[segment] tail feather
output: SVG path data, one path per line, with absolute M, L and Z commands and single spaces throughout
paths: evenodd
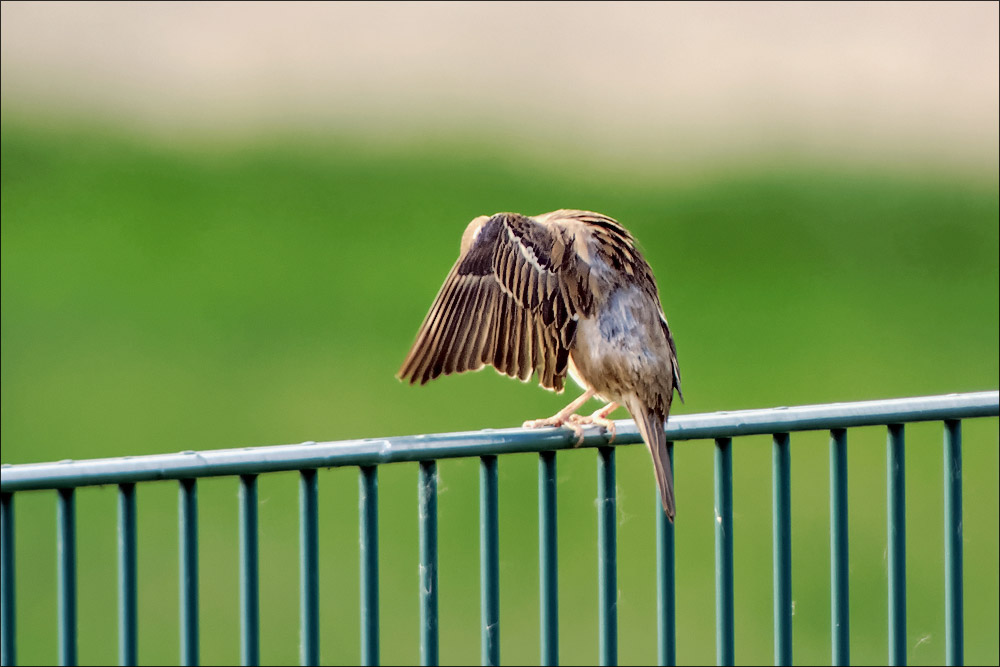
M 643 402 L 637 399 L 625 401 L 625 407 L 629 410 L 652 457 L 657 483 L 660 492 L 662 505 L 669 520 L 673 522 L 675 514 L 675 508 L 672 471 L 666 446 L 665 425 L 665 415 L 647 407 Z

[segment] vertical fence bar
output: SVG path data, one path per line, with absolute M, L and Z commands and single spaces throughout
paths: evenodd
M 850 665 L 849 586 L 848 507 L 847 437 L 845 429 L 833 429 L 830 438 L 830 538 L 831 560 L 831 618 L 832 664 L 836 666 Z
M 4 667 L 16 664 L 15 586 L 14 514 L 13 493 L 1 493 L 0 498 L 0 618 L 0 662 Z
M 179 515 L 180 587 L 181 665 L 197 666 L 199 662 L 198 539 L 197 512 L 197 487 L 195 479 L 181 479 L 179 483 Z
M 962 447 L 961 420 L 946 420 L 945 425 L 944 450 L 944 512 L 945 554 L 945 611 L 946 633 L 946 665 L 964 665 L 963 568 Z
M 546 666 L 559 665 L 558 613 L 557 505 L 556 486 L 556 451 L 545 451 L 539 453 L 539 573 L 540 595 L 540 663 Z
M 437 468 L 436 461 L 420 461 L 419 466 L 418 501 L 420 565 L 420 652 L 422 665 L 437 665 L 439 661 L 438 572 L 438 545 Z
M 889 640 L 888 661 L 890 665 L 906 665 L 906 600 L 905 535 L 905 501 L 904 428 L 902 424 L 891 424 L 888 428 L 887 457 L 887 517 L 888 549 L 888 635 Z
M 676 625 L 675 602 L 676 597 L 674 527 L 669 520 L 663 508 L 658 489 L 653 489 L 657 520 L 656 525 L 657 591 L 658 665 L 676 665 Z M 676 490 L 677 474 L 673 458 L 673 442 L 667 441 L 667 450 Z
M 125 483 L 118 486 L 118 557 L 119 639 L 119 664 L 124 665 L 137 665 L 137 573 L 135 484 Z
M 498 544 L 498 502 L 497 457 L 493 455 L 481 456 L 480 471 L 480 542 L 481 618 L 482 627 L 481 642 L 481 661 L 483 665 L 498 665 L 500 658 L 499 629 L 499 567 Z
M 773 435 L 772 477 L 773 495 L 773 565 L 774 607 L 774 658 L 776 666 L 792 664 L 792 607 L 791 584 L 791 527 L 790 504 L 790 441 L 788 433 L 778 433 Z
M 615 451 L 613 447 L 599 447 L 598 452 L 598 515 L 599 615 L 600 665 L 617 665 L 617 561 L 616 508 L 616 476 Z
M 240 546 L 240 588 L 241 610 L 241 664 L 246 665 L 255 665 L 259 663 L 259 556 L 258 533 L 258 496 L 256 475 L 241 475 L 239 490 Z
M 379 613 L 378 504 L 378 473 L 377 466 L 361 466 L 359 476 L 360 546 L 361 622 L 361 661 L 363 665 L 378 665 L 380 660 Z
M 58 570 L 59 655 L 60 665 L 75 665 L 77 661 L 77 603 L 75 521 L 75 497 L 73 488 L 58 489 L 58 530 L 57 547 L 59 559 Z
M 302 665 L 319 665 L 319 646 L 318 521 L 317 472 L 314 468 L 300 471 L 299 497 L 300 505 L 300 661 Z
M 732 440 L 728 436 L 715 440 L 715 520 L 716 600 L 716 644 L 718 665 L 734 665 L 733 541 L 732 532 Z

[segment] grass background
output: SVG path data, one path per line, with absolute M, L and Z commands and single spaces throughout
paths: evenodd
M 380 141 L 361 137 L 273 135 L 244 142 L 150 139 L 114 129 L 4 115 L 2 133 L 2 411 L 4 464 L 512 426 L 554 412 L 570 400 L 485 372 L 441 379 L 421 389 L 402 385 L 393 377 L 457 251 L 464 225 L 474 216 L 507 210 L 533 214 L 567 206 L 612 214 L 635 234 L 653 268 L 677 343 L 687 399 L 676 414 L 991 389 L 998 384 L 998 193 L 996 175 L 838 164 L 781 155 L 678 172 L 653 165 L 595 161 L 582 154 L 471 140 Z M 911 664 L 940 664 L 944 659 L 941 426 L 929 423 L 907 429 L 908 643 Z M 858 664 L 884 662 L 886 653 L 885 429 L 857 429 L 850 433 L 851 657 Z M 740 663 L 772 660 L 770 438 L 751 437 L 734 442 L 736 654 Z M 829 659 L 828 448 L 825 433 L 793 437 L 793 584 L 795 661 L 817 665 Z M 964 426 L 966 662 L 998 663 L 998 421 L 982 420 Z M 712 443 L 697 441 L 676 448 L 678 661 L 714 664 Z M 579 451 L 559 456 L 560 654 L 565 664 L 593 663 L 597 654 L 595 452 Z M 479 653 L 477 461 L 455 460 L 440 463 L 441 657 L 446 664 L 476 663 Z M 536 456 L 505 456 L 500 463 L 501 658 L 510 664 L 538 661 Z M 649 663 L 655 659 L 654 482 L 644 448 L 618 450 L 620 662 Z M 382 658 L 385 664 L 418 662 L 416 466 L 399 463 L 380 470 Z M 359 661 L 356 470 L 320 472 L 322 661 L 347 665 Z M 276 473 L 260 479 L 262 661 L 292 664 L 298 657 L 297 476 Z M 224 478 L 200 482 L 202 662 L 232 664 L 239 656 L 236 480 Z M 140 662 L 178 661 L 176 484 L 150 483 L 139 487 Z M 18 655 L 24 665 L 56 660 L 55 505 L 51 492 L 16 495 Z M 81 663 L 116 661 L 115 491 L 102 487 L 78 493 Z

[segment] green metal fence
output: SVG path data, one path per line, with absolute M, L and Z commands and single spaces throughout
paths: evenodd
M 0 558 L 2 665 L 16 665 L 14 502 L 17 493 L 35 490 L 57 491 L 59 661 L 69 665 L 77 662 L 77 612 L 75 491 L 78 487 L 113 484 L 118 486 L 119 658 L 122 665 L 137 663 L 136 483 L 176 479 L 179 487 L 180 652 L 182 664 L 195 665 L 199 660 L 197 479 L 214 476 L 239 476 L 241 662 L 255 665 L 259 660 L 258 474 L 299 470 L 301 663 L 319 664 L 319 646 L 317 468 L 351 466 L 359 467 L 361 660 L 365 664 L 379 663 L 378 466 L 402 461 L 419 461 L 420 661 L 427 666 L 438 662 L 437 459 L 460 457 L 480 457 L 481 656 L 483 665 L 499 665 L 498 455 L 538 452 L 540 663 L 558 665 L 556 478 L 557 451 L 573 448 L 573 435 L 560 429 L 511 429 L 489 431 L 208 451 L 113 459 L 3 466 L 2 471 L 2 514 Z M 677 440 L 714 440 L 715 476 L 716 647 L 718 664 L 734 664 L 732 438 L 764 434 L 773 435 L 773 525 L 775 664 L 792 663 L 790 432 L 826 429 L 830 434 L 831 643 L 833 664 L 849 664 L 847 497 L 847 428 L 879 425 L 887 427 L 887 492 L 889 665 L 906 663 L 904 424 L 935 420 L 943 423 L 946 663 L 963 664 L 962 489 L 961 420 L 999 416 L 998 391 L 671 417 L 667 430 L 669 456 Z M 598 448 L 599 662 L 606 665 L 617 664 L 617 570 L 615 450 L 600 432 L 590 428 L 582 446 Z M 656 532 L 658 660 L 664 665 L 675 664 L 675 580 L 673 527 L 658 510 Z M 632 421 L 618 422 L 616 446 L 642 442 Z

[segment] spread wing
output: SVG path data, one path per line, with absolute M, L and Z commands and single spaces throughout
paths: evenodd
M 535 371 L 542 386 L 561 392 L 567 371 L 568 351 L 574 339 L 578 317 L 592 315 L 593 305 L 587 264 L 580 259 L 564 229 L 557 223 L 544 224 L 519 214 L 498 214 L 482 223 L 452 268 L 436 298 L 397 377 L 420 385 L 441 375 L 476 370 L 490 363 L 501 373 L 527 381 Z

